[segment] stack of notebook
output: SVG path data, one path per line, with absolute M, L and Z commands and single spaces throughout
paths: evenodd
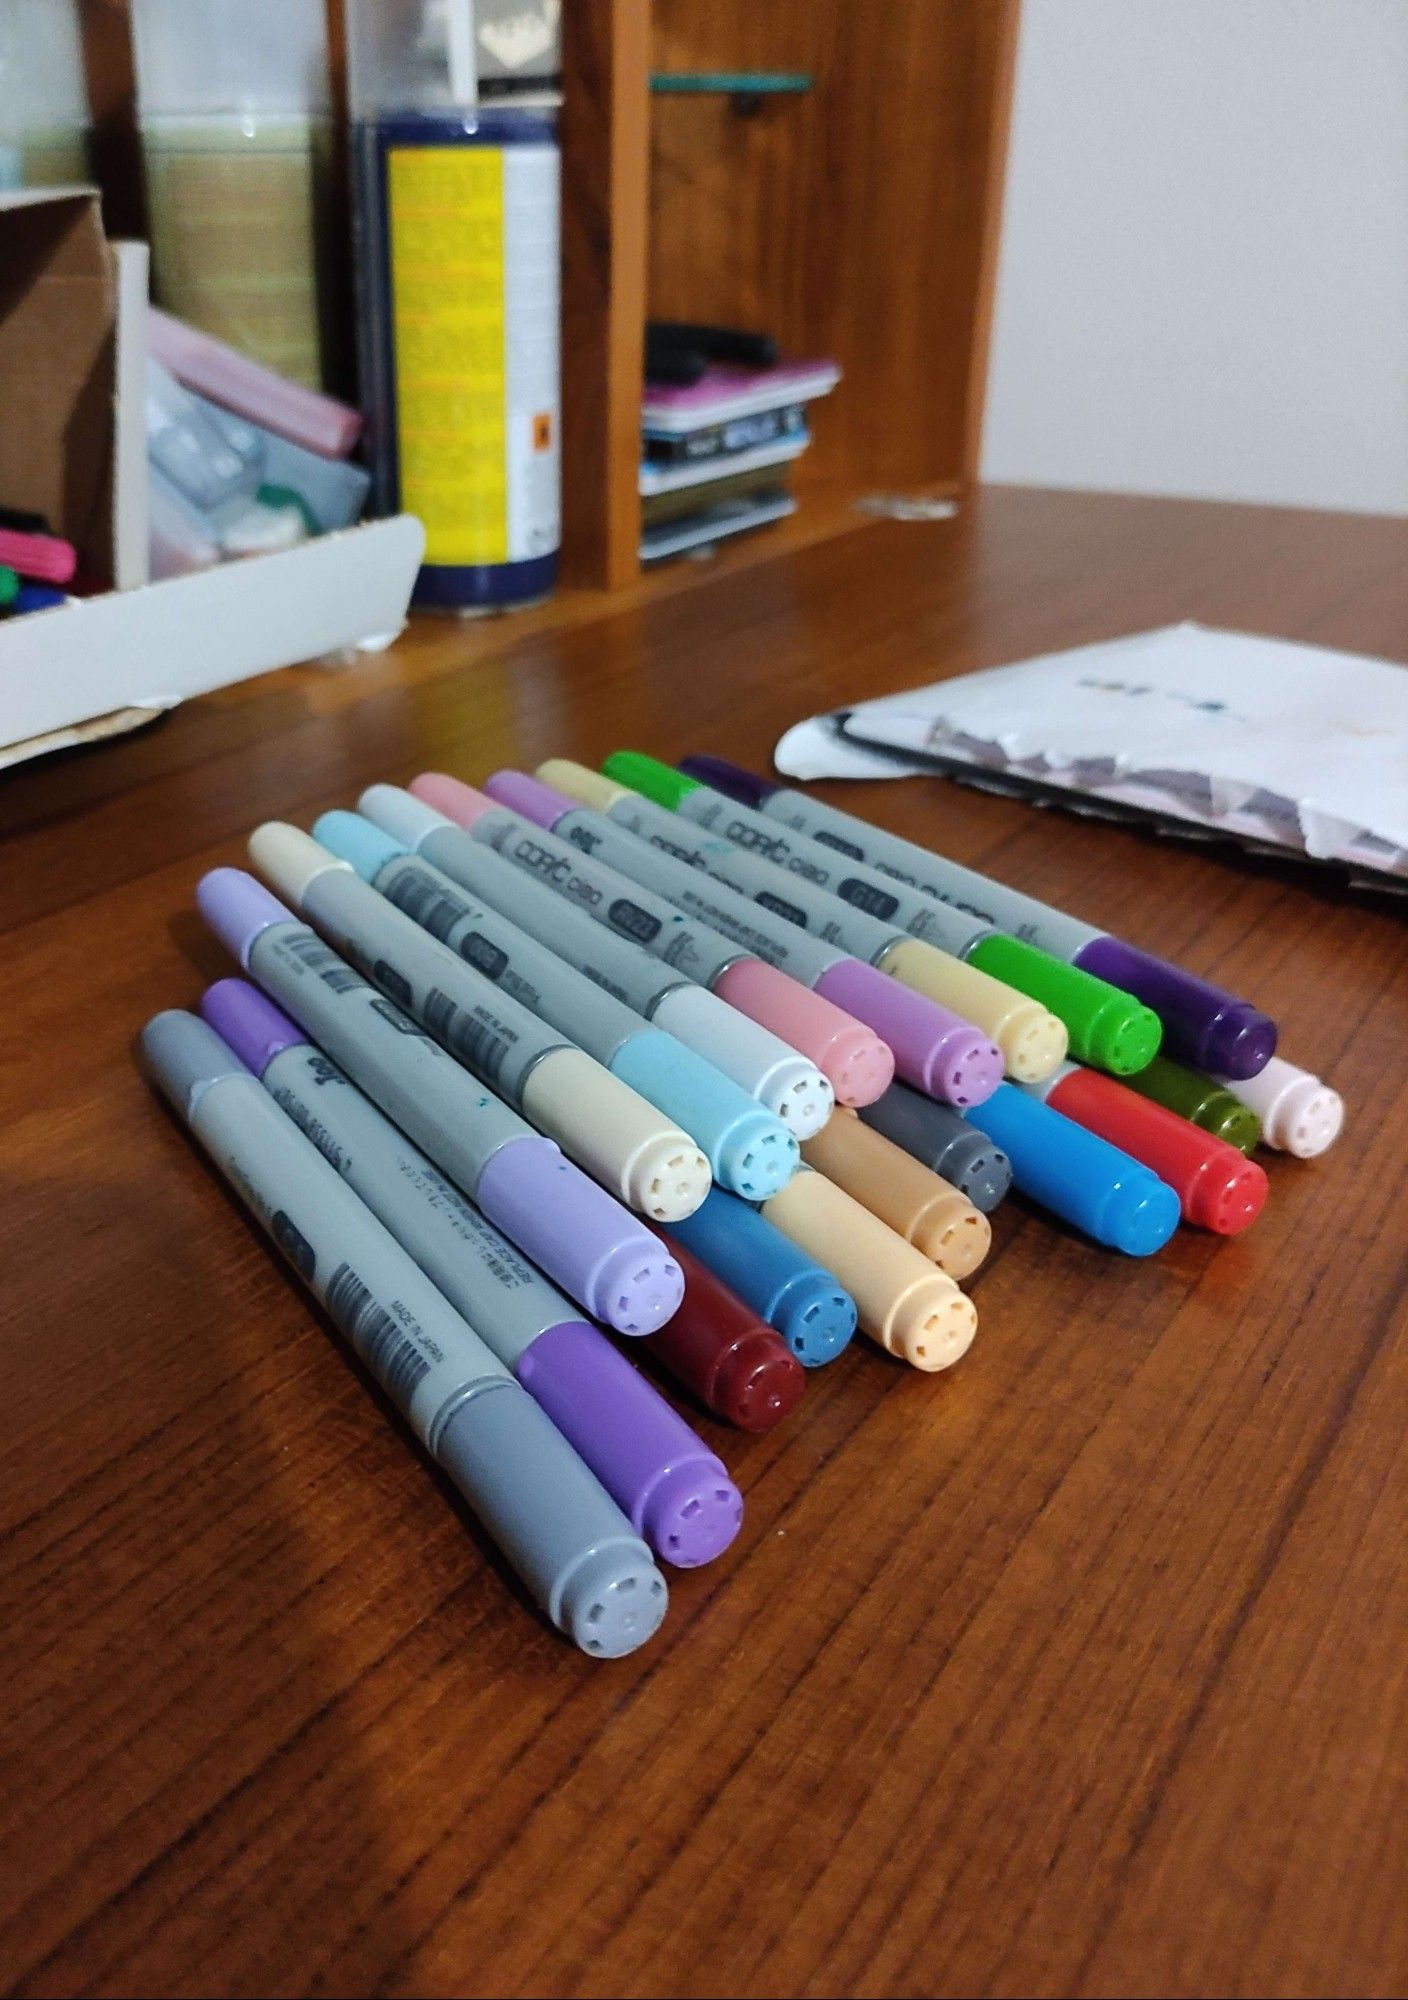
M 713 364 L 688 386 L 647 384 L 643 405 L 642 520 L 641 560 L 647 562 L 704 545 L 791 514 L 797 505 L 788 488 L 791 466 L 810 443 L 806 405 L 833 389 L 841 372 L 832 362 L 819 360 L 752 368 Z

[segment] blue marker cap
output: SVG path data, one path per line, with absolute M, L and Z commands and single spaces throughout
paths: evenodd
M 985 1104 L 968 1108 L 965 1116 L 999 1146 L 1010 1161 L 1015 1185 L 1032 1199 L 1099 1242 L 1133 1256 L 1151 1255 L 1167 1243 L 1180 1221 L 1179 1195 L 1147 1167 L 1011 1083 L 1003 1083 Z
M 332 810 L 321 815 L 313 826 L 313 838 L 339 858 L 351 864 L 356 873 L 369 883 L 374 883 L 377 876 L 388 863 L 413 851 L 403 842 L 394 838 L 361 814 L 343 810 Z
M 855 1302 L 832 1275 L 789 1241 L 748 1204 L 716 1187 L 690 1218 L 664 1226 L 664 1232 L 686 1248 L 781 1334 L 793 1354 L 807 1367 L 816 1367 L 832 1360 L 850 1343 L 858 1320 Z

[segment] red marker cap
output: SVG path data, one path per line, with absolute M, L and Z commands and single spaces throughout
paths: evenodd
M 1148 1166 L 1178 1193 L 1184 1221 L 1220 1234 L 1233 1235 L 1248 1227 L 1260 1212 L 1269 1188 L 1264 1170 L 1232 1145 L 1104 1074 L 1077 1066 L 1068 1066 L 1040 1090 L 1051 1107 Z
M 667 1246 L 685 1274 L 685 1292 L 682 1304 L 668 1323 L 640 1344 L 720 1417 L 743 1429 L 760 1433 L 773 1428 L 796 1408 L 802 1396 L 806 1372 L 777 1332 L 761 1320 L 737 1295 L 672 1237 Z

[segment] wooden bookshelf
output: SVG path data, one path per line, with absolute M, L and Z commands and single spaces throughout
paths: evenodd
M 801 507 L 833 514 L 849 494 L 958 492 L 976 477 L 1019 0 L 646 0 L 568 0 L 563 9 L 563 162 L 564 582 L 618 592 L 637 580 L 639 408 L 644 321 L 649 313 L 766 328 L 792 356 L 831 355 L 844 369 L 842 385 L 817 409 L 813 444 L 793 472 Z M 136 148 L 124 0 L 82 0 L 106 212 L 124 233 L 141 229 L 140 149 Z M 699 79 L 753 71 L 781 74 L 792 86 L 771 95 L 705 88 L 651 95 L 651 73 Z M 343 48 L 342 0 L 327 0 L 335 71 Z

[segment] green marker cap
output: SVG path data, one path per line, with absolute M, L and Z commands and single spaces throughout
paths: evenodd
M 1159 1055 L 1145 1070 L 1124 1079 L 1130 1088 L 1236 1147 L 1245 1154 L 1250 1154 L 1260 1139 L 1260 1123 L 1254 1111 L 1235 1095 L 1206 1076 Z
M 7 606 L 14 602 L 18 593 L 20 580 L 16 571 L 8 566 L 0 566 L 0 607 Z
M 1158 1015 L 1118 987 L 1028 943 L 997 932 L 980 939 L 967 955 L 968 963 L 1041 1003 L 1067 1026 L 1072 1058 L 1122 1077 L 1142 1069 L 1156 1056 L 1163 1032 Z
M 601 768 L 605 775 L 664 808 L 674 811 L 683 797 L 701 787 L 699 782 L 673 767 L 645 753 L 629 750 L 615 751 L 603 761 Z

